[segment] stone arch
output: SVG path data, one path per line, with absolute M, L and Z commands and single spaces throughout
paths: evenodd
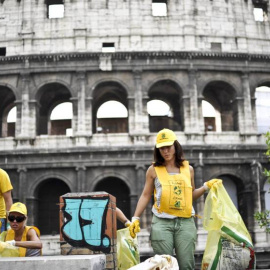
M 0 137 L 4 137 L 8 136 L 8 129 L 9 129 L 7 121 L 7 117 L 9 112 L 11 108 L 15 106 L 16 97 L 14 89 L 9 85 L 7 84 L 0 84 L 0 122 Z M 14 129 L 15 131 L 15 126 Z
M 72 182 L 64 175 L 57 173 L 45 173 L 38 177 L 39 178 L 34 179 L 33 183 L 30 187 L 28 193 L 29 197 L 34 197 L 35 199 L 35 192 L 38 186 L 47 179 L 54 178 L 58 179 L 64 182 L 69 188 L 72 192 L 74 186 Z
M 237 96 L 237 92 L 235 88 L 229 83 L 225 81 L 221 80 L 214 80 L 216 81 L 211 81 L 206 84 L 203 90 L 203 99 L 210 103 L 220 115 L 221 123 L 221 131 L 239 131 L 238 118 L 238 108 L 236 100 Z
M 93 85 L 88 88 L 88 96 L 93 98 L 93 95 L 95 91 L 98 87 L 98 86 L 104 84 L 102 83 L 110 82 L 114 82 L 120 85 L 126 90 L 127 96 L 131 96 L 135 94 L 133 92 L 132 94 L 130 87 L 124 81 L 110 77 L 112 78 L 101 79 L 96 81 Z
M 34 195 L 36 199 L 35 212 L 37 213 L 36 222 L 37 226 L 40 230 L 43 235 L 50 234 L 54 235 L 60 233 L 59 228 L 59 197 L 71 191 L 69 186 L 64 181 L 59 178 L 54 177 L 43 179 L 43 181 L 40 181 L 35 190 Z
M 117 177 L 106 177 L 102 179 L 96 184 L 94 191 L 104 191 L 112 195 L 116 198 L 116 206 L 123 211 L 124 214 L 130 219 L 131 213 L 130 190 L 126 182 L 121 179 Z M 119 228 L 123 227 L 123 225 L 119 220 L 117 226 L 119 230 Z
M 36 94 L 36 98 L 38 103 L 40 104 L 39 111 L 37 114 L 37 123 L 39 124 L 37 128 L 37 134 L 39 135 L 44 134 L 48 134 L 49 116 L 51 115 L 49 114 L 56 105 L 63 102 L 70 102 L 70 98 L 72 97 L 70 89 L 66 85 L 59 83 L 56 81 L 45 84 L 43 84 L 39 89 Z
M 239 96 L 242 94 L 241 91 L 241 85 L 238 85 L 234 82 L 230 80 L 224 76 L 220 76 L 220 74 L 216 76 L 213 76 L 202 81 L 198 83 L 198 96 L 204 95 L 203 94 L 203 93 L 207 85 L 208 85 L 212 82 L 222 82 L 227 84 L 232 88 L 233 88 L 236 94 L 235 96 Z
M 129 180 L 131 179 L 127 177 L 127 176 L 120 173 L 116 171 L 106 171 L 108 172 L 104 172 L 93 179 L 93 181 L 91 181 L 91 186 L 87 189 L 92 190 L 94 190 L 95 187 L 102 179 L 111 177 L 116 178 L 118 178 L 122 180 L 128 186 L 129 190 L 132 190 L 132 185 Z
M 148 84 L 145 89 L 146 89 L 146 93 L 144 94 L 148 94 L 149 93 L 149 89 L 151 89 L 154 85 L 160 81 L 170 81 L 174 83 L 174 84 L 178 86 L 179 93 L 180 95 L 184 95 L 184 91 L 183 90 L 184 88 L 182 84 L 173 77 L 171 76 L 159 76 L 159 77 L 154 79 L 154 80 L 149 83 Z
M 260 79 L 254 83 L 253 84 L 251 87 L 251 95 L 254 99 L 255 96 L 256 88 L 263 86 L 269 87 L 270 89 L 270 79 L 268 78 L 262 78 L 264 79 Z
M 92 120 L 93 118 L 92 125 L 93 134 L 97 132 L 97 121 L 98 123 L 97 112 L 101 105 L 108 101 L 115 101 L 119 102 L 125 106 L 128 112 L 129 111 L 128 96 L 128 92 L 126 88 L 116 80 L 112 80 L 110 81 L 106 80 L 98 83 L 92 93 Z M 108 118 L 102 121 L 100 119 L 101 124 L 107 132 L 112 133 L 110 132 L 117 133 L 128 133 L 128 116 L 123 118 Z
M 72 88 L 70 84 L 63 80 L 59 79 L 55 79 L 53 80 L 49 79 L 41 82 L 35 89 L 37 89 L 37 90 L 34 94 L 34 98 L 35 100 L 39 100 L 42 93 L 42 88 L 43 90 L 44 86 L 51 84 L 57 84 L 62 85 L 68 89 L 71 95 L 72 98 L 74 96 L 71 94 L 75 92 L 73 88 Z
M 148 93 L 149 101 L 154 100 L 160 100 L 166 103 L 171 109 L 172 113 L 172 117 L 166 116 L 153 116 L 149 115 L 149 126 L 150 132 L 156 132 L 164 128 L 168 128 L 177 131 L 182 131 L 184 127 L 183 98 L 182 100 L 183 91 L 178 82 L 174 80 L 166 78 L 162 79 L 158 79 L 151 83 L 148 89 Z

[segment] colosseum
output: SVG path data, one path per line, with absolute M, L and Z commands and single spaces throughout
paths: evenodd
M 256 249 L 258 268 L 270 267 L 270 238 L 254 219 L 254 213 L 270 208 L 269 184 L 263 172 L 265 168 L 270 168 L 269 161 L 265 156 L 266 146 L 264 133 L 270 128 L 270 19 L 269 0 L 210 0 L 206 1 L 184 0 L 0 0 L 0 148 L 0 165 L 10 176 L 13 186 L 13 200 L 25 202 L 30 211 L 29 221 L 40 228 L 42 235 L 52 239 L 59 234 L 59 196 L 71 192 L 84 192 L 105 191 L 117 197 L 117 204 L 128 217 L 132 216 L 145 181 L 145 173 L 152 160 L 156 132 L 163 128 L 173 129 L 184 149 L 185 157 L 194 168 L 196 186 L 201 186 L 205 180 L 220 177 L 251 234 Z M 149 205 L 142 218 L 141 226 L 143 230 L 143 254 L 150 255 L 151 251 L 148 247 L 148 238 L 151 221 L 151 205 Z M 200 261 L 205 245 L 206 235 L 200 218 L 196 219 L 198 231 L 196 259 Z M 195 212 L 203 216 L 204 197 L 194 203 Z

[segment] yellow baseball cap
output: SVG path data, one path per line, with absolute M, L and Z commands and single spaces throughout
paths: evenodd
M 178 139 L 177 138 L 175 134 L 172 130 L 168 129 L 162 129 L 162 130 L 158 132 L 156 139 L 156 148 L 164 147 L 165 146 L 169 146 L 173 145 L 174 141 Z
M 20 203 L 22 202 L 18 202 L 13 204 L 12 205 L 10 208 L 9 213 L 12 212 L 17 212 L 23 214 L 25 216 L 27 216 L 27 209 L 25 205 L 26 204 Z

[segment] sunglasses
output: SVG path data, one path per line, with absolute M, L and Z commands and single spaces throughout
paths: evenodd
M 8 216 L 8 220 L 11 222 L 14 222 L 16 219 L 16 222 L 20 223 L 24 221 L 26 218 L 27 217 L 21 216 L 16 216 L 10 215 L 12 216 Z

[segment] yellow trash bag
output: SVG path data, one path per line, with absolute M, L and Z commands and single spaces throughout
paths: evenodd
M 0 234 L 0 257 L 19 257 L 19 251 L 18 247 L 13 246 L 8 243 L 4 242 L 5 237 L 7 232 L 5 231 Z
M 208 232 L 207 242 L 203 257 L 201 269 L 204 270 L 213 270 L 220 269 L 224 270 L 239 269 L 256 269 L 256 261 L 253 244 L 249 233 L 238 211 L 231 200 L 221 181 L 216 182 L 210 190 L 205 202 L 203 226 Z
M 135 265 L 139 264 L 140 262 L 140 258 L 139 254 L 137 236 L 133 239 L 130 235 L 129 230 L 129 228 L 124 228 L 126 229 L 117 230 L 117 254 L 118 266 L 118 270 L 126 270 Z

